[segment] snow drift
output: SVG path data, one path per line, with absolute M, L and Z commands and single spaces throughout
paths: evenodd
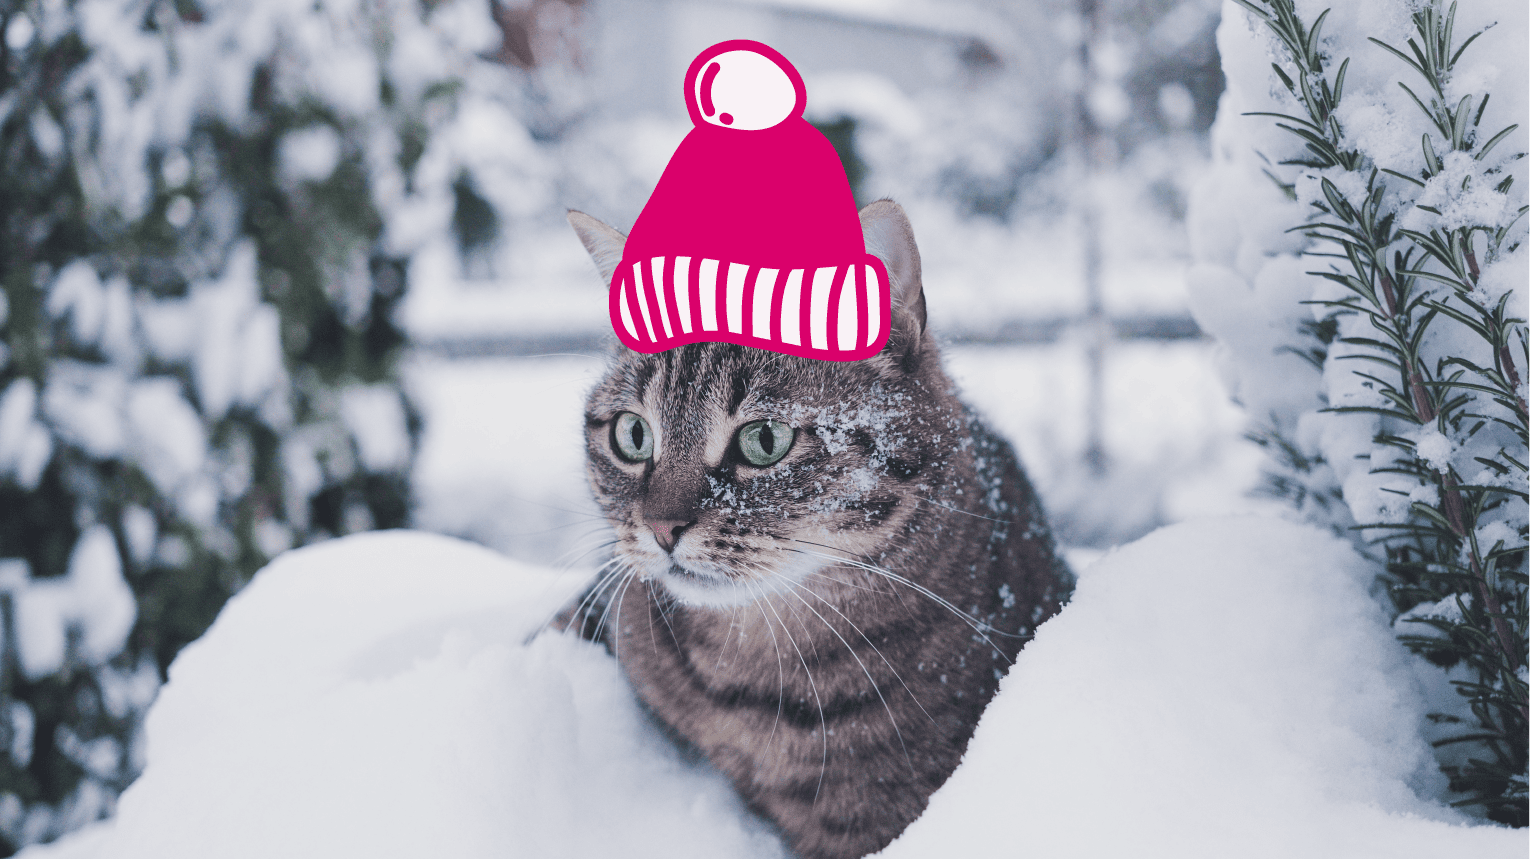
M 555 634 L 524 641 L 578 586 L 577 578 L 524 567 L 480 548 L 438 536 L 395 531 L 353 537 L 285 554 L 229 603 L 206 637 L 182 652 L 148 721 L 148 768 L 123 796 L 117 817 L 53 846 L 30 848 L 23 859 L 262 857 L 575 856 L 779 857 L 782 848 L 714 772 L 682 759 L 645 719 L 611 658 L 592 646 Z M 1083 574 L 1074 601 L 1037 632 L 983 718 L 962 767 L 933 798 L 929 810 L 883 856 L 1343 856 L 1524 856 L 1523 833 L 1478 825 L 1427 798 L 1440 783 L 1419 730 L 1424 700 L 1414 668 L 1367 591 L 1371 570 L 1345 543 L 1308 527 L 1269 519 L 1200 520 L 1166 528 L 1105 557 Z

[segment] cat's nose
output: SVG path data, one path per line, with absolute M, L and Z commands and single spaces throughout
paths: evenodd
M 688 521 L 649 519 L 648 524 L 654 535 L 656 540 L 664 551 L 671 552 L 685 530 L 695 523 L 694 518 Z

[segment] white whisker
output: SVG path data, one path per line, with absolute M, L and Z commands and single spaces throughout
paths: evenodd
M 618 562 L 616 558 L 612 558 L 597 567 L 595 582 L 580 598 L 574 609 L 570 619 L 578 624 L 581 629 L 583 625 L 583 618 L 587 604 L 591 604 L 595 596 L 609 579 L 618 573 L 610 571 Z M 556 608 L 524 641 L 528 643 L 546 631 L 562 611 Z
M 617 590 L 613 600 L 616 610 L 614 621 L 614 629 L 612 653 L 620 664 L 621 619 L 621 613 L 626 591 L 630 588 L 631 584 L 638 579 L 637 570 L 629 566 L 629 570 L 625 576 L 624 580 Z M 608 614 L 611 606 L 607 606 Z
M 1010 524 L 1012 520 L 1001 520 L 964 510 L 944 504 L 933 499 L 920 496 L 912 496 L 916 501 L 921 501 L 951 512 L 969 516 L 987 521 L 1003 524 Z
M 801 589 L 813 596 L 846 621 L 862 638 L 885 664 L 922 712 L 934 723 L 934 719 L 922 705 L 896 669 L 859 626 L 828 600 L 805 585 L 798 585 Z M 819 573 L 820 577 L 828 578 Z
M 1031 636 L 1003 632 L 977 619 L 927 588 L 887 569 L 853 558 L 809 551 L 800 549 L 792 549 L 808 555 L 846 564 L 903 585 L 912 589 L 954 614 L 970 627 L 999 655 L 1012 664 L 1012 660 L 996 645 L 988 637 L 988 632 L 1007 637 L 1029 639 Z M 801 540 L 795 541 L 807 545 L 823 545 Z
M 723 643 L 717 650 L 717 656 L 712 670 L 715 675 L 721 668 L 728 644 L 733 638 L 735 631 L 739 625 L 737 611 L 732 609 Z M 742 651 L 742 637 L 737 646 L 737 650 Z
M 788 585 L 790 594 L 797 599 L 825 625 L 842 643 L 864 673 L 885 709 L 912 772 L 917 774 L 892 710 L 871 673 L 845 638 L 833 627 L 831 623 L 795 592 L 799 586 Z
M 678 637 L 670 620 L 668 611 L 665 605 L 666 600 L 663 592 L 652 595 L 654 604 L 657 609 L 669 632 L 677 650 L 681 649 Z
M 784 707 L 784 665 L 776 636 L 769 618 L 759 606 L 759 602 L 769 598 L 761 592 L 757 597 L 755 605 L 761 616 L 771 637 L 772 643 L 778 659 L 778 710 L 770 732 L 763 749 L 768 750 L 780 721 Z M 745 583 L 752 593 L 756 591 L 753 585 Z
M 610 586 L 613 597 L 618 594 L 636 573 L 635 569 L 625 559 L 613 558 L 615 564 L 614 573 L 603 582 L 600 588 L 601 592 Z M 596 625 L 593 635 L 592 640 L 599 641 L 616 600 L 612 599 L 606 601 Z M 592 606 L 599 603 L 598 596 Z
M 582 558 L 596 551 L 613 547 L 621 542 L 613 536 L 608 539 L 599 541 L 591 545 L 583 545 L 586 541 L 603 533 L 609 533 L 608 529 L 599 527 L 581 536 L 573 547 L 566 551 L 555 560 L 553 564 L 554 568 L 562 571 L 570 569 Z
M 797 644 L 789 629 L 776 610 L 773 604 L 767 600 L 765 604 L 782 624 L 784 633 L 798 655 L 814 696 L 815 702 L 819 712 L 821 725 L 820 731 L 822 743 L 822 759 L 820 776 L 814 797 L 814 807 L 821 791 L 827 768 L 827 734 L 826 717 L 823 710 L 820 696 L 810 668 L 800 648 Z

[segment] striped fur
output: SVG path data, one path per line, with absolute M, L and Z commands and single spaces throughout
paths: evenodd
M 954 769 L 989 698 L 1025 640 L 1065 599 L 1071 579 L 1056 557 L 1040 507 L 1008 444 L 987 430 L 957 398 L 923 325 L 916 252 L 910 243 L 887 258 L 894 289 L 894 334 L 887 349 L 867 361 L 831 363 L 721 343 L 700 343 L 649 355 L 622 349 L 589 398 L 586 417 L 587 464 L 595 499 L 616 532 L 616 553 L 599 580 L 557 621 L 611 647 L 641 699 L 680 742 L 697 750 L 729 777 L 750 806 L 777 825 L 789 847 L 803 859 L 859 857 L 883 848 L 912 821 Z M 796 430 L 792 447 L 776 464 L 759 469 L 740 457 L 739 427 L 765 418 L 785 422 Z M 654 458 L 630 463 L 613 450 L 612 426 L 623 411 L 641 415 L 653 429 Z M 686 522 L 669 552 L 656 538 L 653 522 Z M 872 216 L 903 217 L 890 202 Z

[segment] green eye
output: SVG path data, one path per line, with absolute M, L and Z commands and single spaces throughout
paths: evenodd
M 622 459 L 631 462 L 640 462 L 650 459 L 653 454 L 653 435 L 648 423 L 641 417 L 628 411 L 618 415 L 613 430 L 614 447 Z
M 740 429 L 738 435 L 739 448 L 746 461 L 755 466 L 762 467 L 771 465 L 783 458 L 790 448 L 794 439 L 794 430 L 784 423 L 773 420 L 763 420 L 750 423 Z

